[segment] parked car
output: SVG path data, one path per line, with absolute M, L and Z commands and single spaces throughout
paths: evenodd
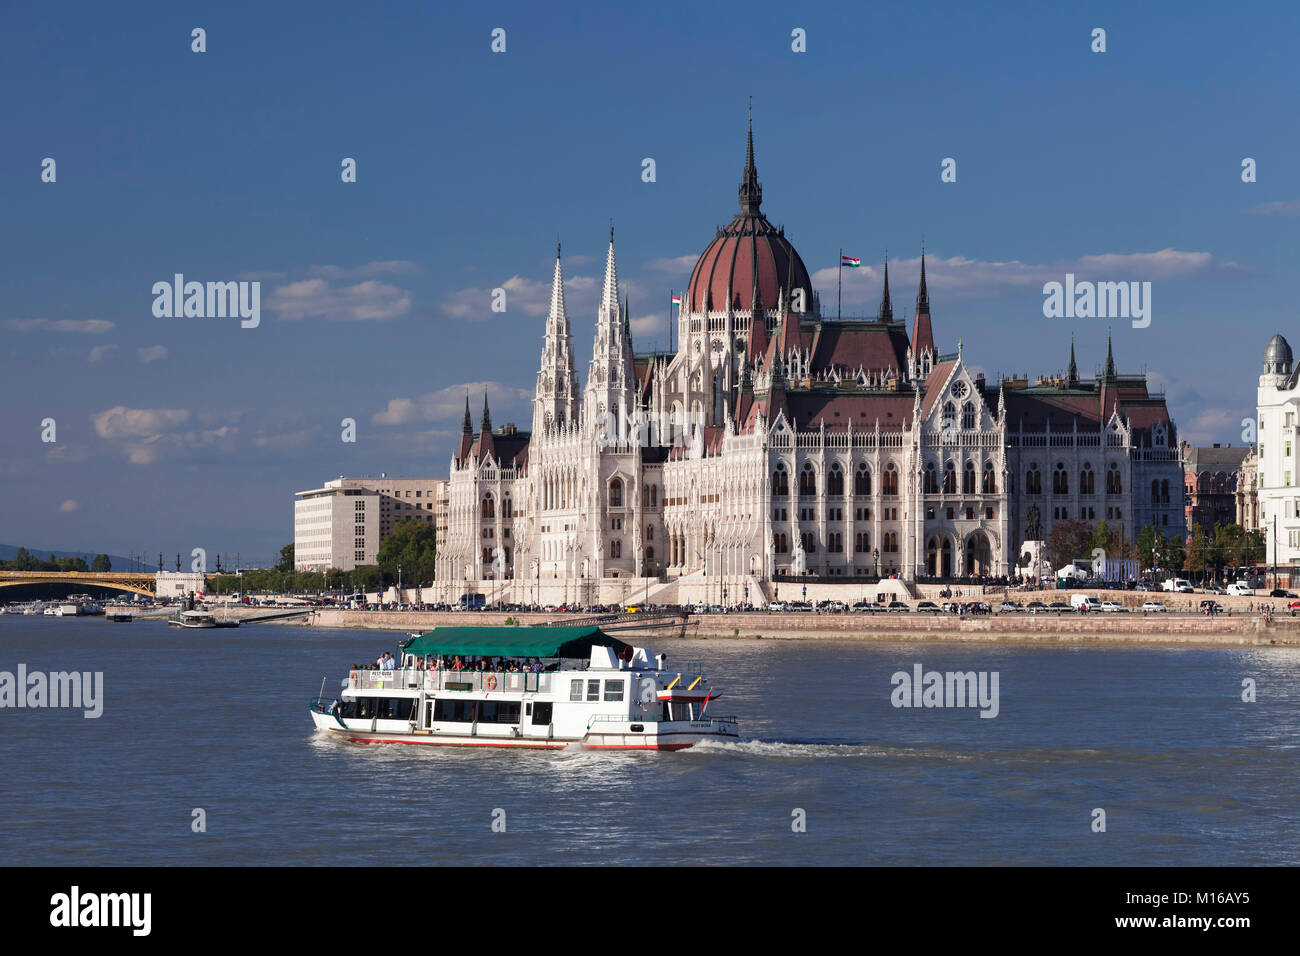
M 1298 597 L 1297 593 L 1284 589 L 1273 589 L 1269 596 L 1273 598 L 1294 598 Z
M 1227 587 L 1227 594 L 1235 596 L 1253 596 L 1253 590 L 1242 582 L 1234 582 Z
M 1010 601 L 1002 601 L 998 609 L 999 613 L 1018 613 L 1023 612 L 1024 608 L 1018 602 Z
M 1031 613 L 1035 613 L 1046 612 L 1048 609 L 1046 604 L 1040 601 L 1034 601 L 1028 603 L 1025 608 L 1025 610 Z
M 1223 595 L 1227 593 L 1226 588 L 1221 585 L 1214 583 L 1210 583 L 1203 588 L 1202 593 L 1209 594 Z
M 929 601 L 922 601 L 917 604 L 916 609 L 917 612 L 933 613 L 941 613 L 940 607 L 933 602 Z
M 897 613 L 907 613 L 912 609 L 904 602 L 895 600 L 890 602 L 886 607 L 886 612 Z
M 1194 593 L 1194 588 L 1190 581 L 1179 578 L 1173 578 L 1163 581 L 1162 590 L 1180 593 Z
M 1077 594 L 1071 595 L 1069 603 L 1071 607 L 1082 612 L 1085 611 L 1093 611 L 1101 609 L 1101 602 L 1095 595 L 1087 594 Z
M 1143 613 L 1160 612 L 1167 612 L 1168 610 L 1167 606 L 1158 601 L 1149 601 L 1143 604 L 1142 609 Z
M 1106 601 L 1101 603 L 1099 610 L 1105 613 L 1129 613 L 1129 608 L 1119 602 L 1113 601 Z
M 767 611 L 778 613 L 783 612 L 787 610 L 787 605 L 783 602 L 772 602 L 767 607 Z
M 855 613 L 879 613 L 884 609 L 876 604 L 863 600 L 857 602 L 852 605 L 852 611 Z

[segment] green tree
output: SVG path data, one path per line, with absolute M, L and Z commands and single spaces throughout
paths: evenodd
M 1165 570 L 1176 572 L 1183 570 L 1186 557 L 1186 545 L 1181 537 L 1175 536 L 1162 539 L 1158 549 L 1158 556 L 1159 567 Z
M 111 572 L 111 561 L 108 555 L 103 553 L 95 555 L 91 567 L 91 571 L 99 573 Z
M 431 583 L 434 577 L 436 550 L 436 532 L 433 524 L 410 519 L 397 523 L 389 536 L 382 542 L 377 559 L 383 582 L 389 584 L 397 582 L 399 566 L 403 585 L 415 586 Z
M 275 570 L 282 571 L 293 571 L 295 564 L 295 545 L 291 542 L 282 548 L 280 552 L 280 560 L 275 567 Z
M 1184 565 L 1185 570 L 1198 575 L 1208 567 L 1210 556 L 1210 541 L 1202 526 L 1196 524 L 1187 544 Z
M 1154 525 L 1147 525 L 1142 528 L 1135 543 L 1136 557 L 1143 570 L 1153 568 L 1153 554 L 1162 539 L 1162 535 Z
M 1090 545 L 1090 550 L 1095 551 L 1099 549 L 1107 556 L 1113 556 L 1118 547 L 1118 539 L 1105 520 L 1097 523 L 1093 530 Z

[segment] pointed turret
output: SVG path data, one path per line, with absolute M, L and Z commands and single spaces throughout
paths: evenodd
M 573 420 L 577 411 L 578 390 L 572 352 L 571 332 L 565 300 L 560 246 L 557 242 L 557 252 L 554 269 L 551 301 L 547 319 L 543 347 L 534 400 L 534 433 L 541 434 L 548 424 L 560 423 Z
M 1079 383 L 1079 378 L 1075 356 L 1074 339 L 1072 334 L 1069 364 L 1066 375 L 1066 387 L 1073 389 L 1078 387 Z
M 462 426 L 462 436 L 472 436 L 473 432 L 473 427 L 470 409 L 469 395 L 467 390 L 466 396 L 464 416 Z
M 602 412 L 617 415 L 622 408 L 624 414 L 630 414 L 634 407 L 633 396 L 634 375 L 629 323 L 624 306 L 620 303 L 616 261 L 611 227 L 603 290 L 599 306 L 591 361 L 584 398 L 584 418 L 594 425 Z
M 921 260 L 920 280 L 916 301 L 916 307 L 912 340 L 912 350 L 919 360 L 927 352 L 933 353 L 935 349 L 931 322 L 926 275 L 925 253 L 923 248 Z
M 883 287 L 882 295 L 878 311 L 878 320 L 882 322 L 892 322 L 893 318 L 892 306 L 889 288 L 888 259 L 886 254 L 884 266 Z
M 1114 384 L 1117 379 L 1117 374 L 1113 354 L 1111 337 L 1108 332 L 1107 358 L 1103 374 L 1103 381 L 1108 384 Z
M 754 157 L 752 126 L 752 104 L 748 123 L 746 160 L 738 193 L 739 202 L 742 213 L 748 216 L 758 216 L 762 199 L 762 188 L 758 181 Z

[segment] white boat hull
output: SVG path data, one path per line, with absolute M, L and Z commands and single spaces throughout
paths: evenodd
M 468 726 L 465 732 L 411 730 L 409 722 L 343 719 L 314 710 L 310 712 L 317 730 L 357 744 L 405 744 L 431 746 L 489 747 L 523 749 L 562 749 L 575 743 L 587 749 L 610 750 L 682 750 L 708 740 L 739 740 L 738 727 L 735 723 L 703 720 L 695 721 L 631 721 L 601 726 L 599 732 L 589 732 L 582 737 L 559 738 L 522 735 L 513 730 L 502 733 L 498 724 L 493 733 L 476 733 Z M 378 727 L 380 723 L 391 725 L 393 729 Z

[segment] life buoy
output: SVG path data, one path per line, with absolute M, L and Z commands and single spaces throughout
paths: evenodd
M 485 683 L 486 688 L 490 691 L 495 690 L 498 685 L 497 677 L 493 674 L 489 674 Z
M 358 683 L 358 676 L 354 672 L 351 676 L 351 686 L 356 687 Z

